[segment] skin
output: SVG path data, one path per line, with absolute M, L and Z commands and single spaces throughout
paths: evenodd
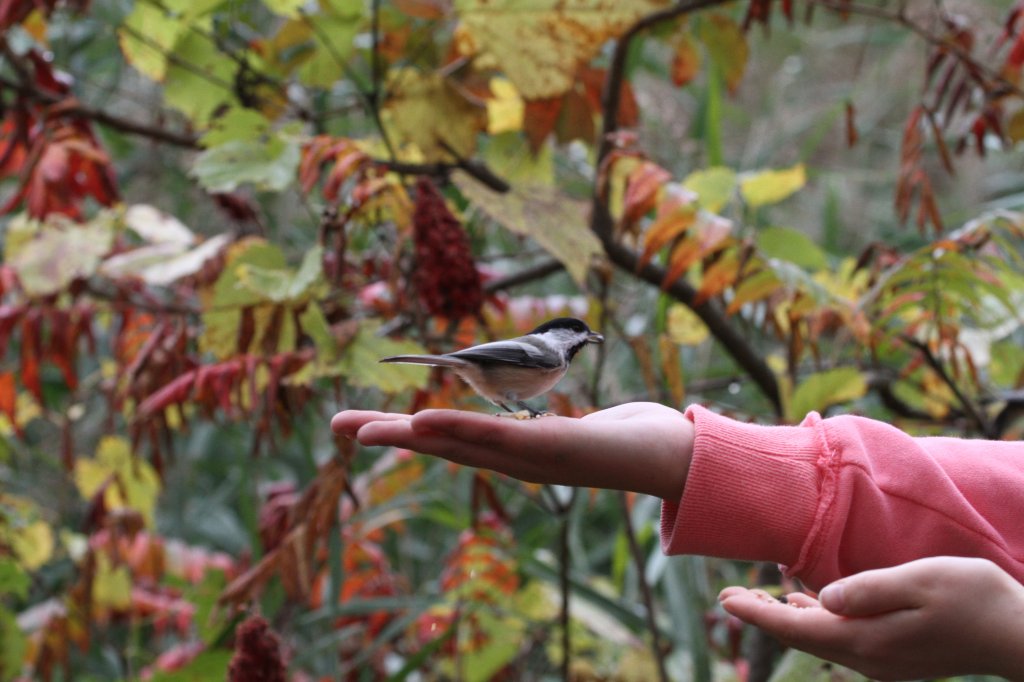
M 876 680 L 905 680 L 971 674 L 999 675 L 1018 682 L 1024 679 L 1024 587 L 993 563 L 983 559 L 958 557 L 931 557 L 888 568 L 867 571 L 844 578 L 821 590 L 820 601 L 802 593 L 789 594 L 785 604 L 762 591 L 729 586 L 718 596 L 726 611 L 769 632 L 783 643 L 846 666 Z
M 996 674 L 1018 682 L 1024 682 L 1024 587 L 989 560 L 953 557 L 935 557 L 846 577 L 821 590 L 820 601 L 800 592 L 789 595 L 785 605 L 762 591 L 729 586 L 719 597 L 724 608 L 741 619 L 766 630 L 788 645 L 846 666 L 878 680 L 898 680 L 970 674 Z M 681 498 L 693 451 L 694 425 L 681 412 L 655 403 L 629 403 L 597 412 L 578 419 L 553 416 L 523 421 L 461 411 L 429 410 L 413 415 L 347 410 L 332 418 L 332 430 L 369 446 L 394 446 L 439 456 L 460 464 L 497 471 L 524 481 L 636 491 L 676 502 Z

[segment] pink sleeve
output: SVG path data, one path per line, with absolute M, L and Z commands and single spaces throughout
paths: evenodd
M 660 535 L 665 553 L 685 553 L 782 563 L 786 574 L 798 578 L 815 590 L 838 578 L 869 569 L 895 565 L 926 556 L 950 555 L 987 557 L 1024 583 L 1024 442 L 1000 442 L 946 438 L 914 438 L 885 423 L 850 415 L 825 419 L 811 413 L 800 426 L 763 426 L 740 423 L 693 405 L 687 412 L 696 427 L 693 457 L 681 501 L 663 503 Z

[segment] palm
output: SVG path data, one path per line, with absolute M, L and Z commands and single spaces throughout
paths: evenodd
M 429 410 L 413 416 L 387 413 L 353 411 L 340 413 L 331 421 L 335 432 L 356 436 L 364 445 L 393 445 L 440 456 L 462 464 L 495 470 L 527 481 L 615 488 L 645 492 L 665 497 L 675 495 L 681 490 L 692 441 L 692 425 L 679 411 L 654 403 L 628 403 L 590 414 L 582 418 L 552 417 L 521 421 L 455 410 Z

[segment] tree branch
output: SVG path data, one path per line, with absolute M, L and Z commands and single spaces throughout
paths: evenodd
M 775 375 L 745 337 L 729 321 L 719 306 L 710 301 L 696 305 L 696 291 L 684 280 L 678 279 L 666 288 L 667 293 L 693 310 L 707 326 L 710 332 L 755 382 L 770 402 L 778 415 L 782 415 L 782 403 Z M 616 43 L 602 96 L 603 127 L 597 162 L 598 168 L 612 149 L 611 135 L 618 127 L 617 117 L 625 73 L 626 59 L 632 40 L 648 29 L 693 11 L 724 4 L 730 0 L 689 0 L 643 17 L 627 30 Z M 613 263 L 643 280 L 660 288 L 666 274 L 662 268 L 651 262 L 641 267 L 637 253 L 615 239 L 612 219 L 605 201 L 601 200 L 600 175 L 595 181 L 591 229 L 601 240 L 607 255 Z
M 82 117 L 126 133 L 142 136 L 153 140 L 188 149 L 199 148 L 198 137 L 188 133 L 182 133 L 116 116 L 108 112 L 85 105 L 73 97 L 63 97 L 38 90 L 28 85 L 16 82 L 0 75 L 0 87 L 17 93 L 41 105 L 50 105 L 61 104 L 61 112 Z

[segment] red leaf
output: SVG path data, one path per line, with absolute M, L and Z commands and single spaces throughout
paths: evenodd
M 16 398 L 17 398 L 15 377 L 13 372 L 0 372 L 0 414 L 6 415 L 12 424 L 17 426 L 16 416 Z

